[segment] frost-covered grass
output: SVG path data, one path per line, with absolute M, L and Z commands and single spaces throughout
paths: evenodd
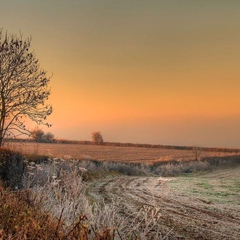
M 101 176 L 104 176 L 110 170 L 116 172 L 117 167 L 111 164 L 107 167 L 105 162 L 102 167 L 101 164 L 97 162 L 70 160 L 63 160 L 55 157 L 47 162 L 36 164 L 33 162 L 29 162 L 23 178 L 23 188 L 31 190 L 34 201 L 41 202 L 41 210 L 49 213 L 57 218 L 61 216 L 66 226 L 70 226 L 76 222 L 77 222 L 80 215 L 86 216 L 88 228 L 92 230 L 89 233 L 89 237 L 92 239 L 97 231 L 103 232 L 107 228 L 116 233 L 114 239 L 138 239 L 149 239 L 150 233 L 153 240 L 154 239 L 160 239 L 161 233 L 157 231 L 157 223 L 155 215 L 150 216 L 150 209 L 143 209 L 134 216 L 125 212 L 123 216 L 119 215 L 119 212 L 124 212 L 120 203 L 118 203 L 116 199 L 113 199 L 107 203 L 103 201 L 99 202 L 90 203 L 86 195 L 86 191 L 87 183 L 83 181 L 83 176 L 87 174 L 88 171 L 93 172 L 102 172 Z M 133 170 L 136 175 L 138 170 Z M 122 170 L 122 165 L 121 167 L 120 173 Z

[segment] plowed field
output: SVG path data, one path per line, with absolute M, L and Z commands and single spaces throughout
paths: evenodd
M 168 161 L 174 160 L 181 161 L 185 161 L 196 160 L 196 152 L 192 150 L 163 149 L 157 148 L 130 147 L 103 146 L 92 145 L 70 144 L 56 144 L 34 143 L 9 143 L 8 147 L 12 149 L 27 153 L 41 154 L 55 157 L 68 158 L 87 159 L 91 159 L 103 161 L 112 161 L 131 162 L 150 163 Z M 236 155 L 236 153 L 222 152 L 215 152 L 197 151 L 198 159 L 209 157 L 219 157 Z

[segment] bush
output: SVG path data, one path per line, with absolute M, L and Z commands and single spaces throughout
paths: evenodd
M 14 152 L 10 150 L 4 149 L 0 149 L 0 177 L 4 183 L 12 188 L 21 188 L 22 186 L 21 181 L 22 183 L 22 178 L 26 165 L 26 160 L 20 153 Z
M 201 171 L 205 171 L 209 169 L 209 163 L 205 162 L 198 161 L 180 162 L 176 162 L 172 161 L 164 164 L 154 164 L 152 168 L 152 172 L 155 174 L 163 176 L 177 176 L 186 173 L 191 173 Z

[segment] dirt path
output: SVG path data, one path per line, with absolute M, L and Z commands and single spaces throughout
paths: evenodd
M 169 179 L 158 177 L 130 177 L 126 176 L 120 177 L 110 177 L 97 182 L 91 183 L 89 187 L 89 194 L 93 199 L 98 200 L 104 199 L 107 203 L 113 199 L 122 205 L 120 214 L 137 214 L 145 209 L 151 208 L 151 212 L 158 223 L 159 229 L 164 235 L 168 234 L 168 239 L 240 239 L 240 168 L 229 170 L 223 170 L 213 173 L 199 176 L 183 177 Z

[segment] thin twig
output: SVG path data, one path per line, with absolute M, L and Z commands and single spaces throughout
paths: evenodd
M 57 226 L 57 227 L 55 231 L 57 234 L 58 229 L 60 225 L 60 221 L 61 222 L 64 209 L 64 206 L 61 211 L 59 220 Z
M 119 237 L 120 237 L 121 240 L 123 240 L 117 228 L 116 230 L 117 232 Z

